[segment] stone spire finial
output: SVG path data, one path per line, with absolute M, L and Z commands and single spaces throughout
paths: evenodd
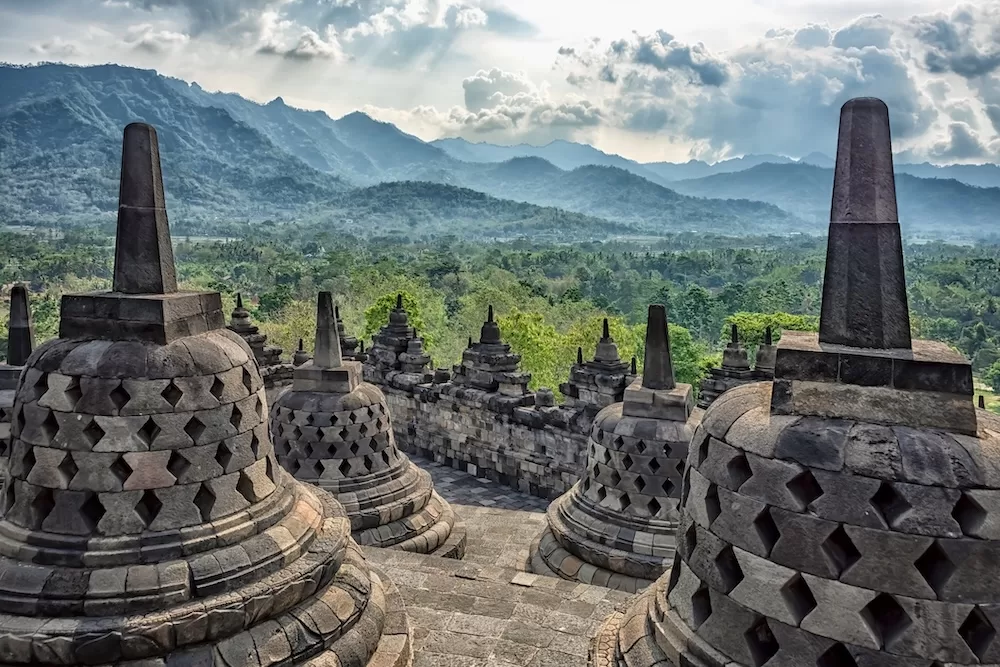
M 481 330 L 481 334 L 480 343 L 485 344 L 502 344 L 501 333 L 498 325 L 494 320 L 494 313 L 493 306 L 489 304 L 487 320 L 484 324 Z
M 473 344 L 473 340 L 471 336 L 469 336 L 468 339 L 467 348 L 472 348 L 474 343 Z
M 304 347 L 304 341 L 301 337 L 298 344 L 298 349 L 294 352 L 292 362 L 294 367 L 298 367 L 304 364 L 310 360 L 310 356 L 306 351 Z
M 631 375 L 637 375 L 637 359 L 634 355 L 631 358 L 631 364 L 630 371 Z
M 156 130 L 151 126 L 139 122 L 127 126 L 124 131 L 113 284 L 113 291 L 126 294 L 171 294 L 178 290 L 165 202 Z
M 577 364 L 582 364 L 584 363 L 583 358 L 583 352 L 582 347 L 578 347 L 577 356 Z
M 842 107 L 835 172 L 819 334 L 819 342 L 862 348 L 889 349 L 911 349 L 911 336 L 894 181 L 888 109 L 882 101 L 874 98 L 860 98 L 849 101 Z
M 645 355 L 644 370 L 642 378 L 642 388 L 655 390 L 674 389 L 676 385 L 672 365 L 669 346 L 669 336 L 665 306 L 659 304 L 649 305 L 645 345 Z
M 337 324 L 331 292 L 325 291 L 319 293 L 317 303 L 317 327 L 316 332 L 314 366 L 321 368 L 339 368 L 342 364 L 342 360 L 339 336 L 337 332 Z
M 406 311 L 403 307 L 402 294 L 398 292 L 395 307 L 390 311 L 389 320 L 390 325 L 399 329 L 408 326 L 408 315 Z
M 34 335 L 26 288 L 20 284 L 12 286 L 11 293 L 10 314 L 8 328 L 7 364 L 11 366 L 23 366 L 34 349 Z
M 731 325 L 731 344 L 739 344 L 738 332 L 738 328 L 735 323 Z
M 764 344 L 769 346 L 773 345 L 772 328 L 768 326 L 765 331 L 765 337 Z
M 241 293 L 239 291 L 236 295 L 236 304 L 234 309 L 231 314 L 230 328 L 243 336 L 248 343 L 253 349 L 254 345 L 247 337 L 258 333 L 258 329 L 251 321 L 249 312 L 244 306 Z M 263 341 L 255 341 L 261 349 L 263 349 Z M 254 355 L 258 357 L 256 349 Z
M 614 340 L 610 335 L 608 318 L 604 318 L 602 328 L 602 337 L 597 344 L 595 356 L 595 361 L 607 365 L 617 365 L 621 363 L 617 346 Z

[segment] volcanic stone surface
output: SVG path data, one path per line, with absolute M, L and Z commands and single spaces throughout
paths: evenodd
M 680 489 L 690 439 L 701 413 L 693 413 L 691 386 L 675 382 L 671 363 L 665 311 L 662 306 L 650 306 L 646 345 L 646 373 L 624 391 L 624 401 L 604 408 L 597 415 L 591 432 L 586 470 L 582 479 L 564 494 L 551 503 L 547 511 L 548 525 L 532 548 L 531 569 L 538 573 L 554 573 L 564 578 L 634 592 L 648 586 L 669 567 L 675 548 L 675 532 L 678 524 Z
M 23 285 L 14 285 L 11 290 L 11 298 L 8 327 L 7 363 L 0 363 L 0 491 L 5 483 L 9 452 L 13 407 L 17 383 L 24 365 L 34 348 L 34 333 L 28 301 L 27 290 Z
M 271 411 L 271 433 L 279 463 L 299 479 L 315 484 L 335 495 L 349 513 L 354 538 L 361 544 L 460 558 L 464 552 L 464 531 L 449 504 L 434 491 L 429 474 L 412 464 L 397 447 L 384 394 L 374 385 L 361 381 L 361 363 L 342 359 L 331 293 L 321 292 L 318 301 L 316 358 L 295 369 L 293 386 L 278 397 Z
M 103 313 L 105 323 L 90 330 L 77 320 L 66 334 L 41 346 L 28 358 L 14 401 L 10 474 L 0 520 L 0 654 L 3 664 L 44 665 L 406 665 L 411 657 L 406 617 L 396 590 L 369 568 L 350 534 L 350 520 L 332 495 L 296 482 L 276 462 L 268 434 L 263 383 L 248 345 L 212 317 L 219 295 L 176 292 L 162 189 L 155 131 L 148 125 L 130 125 L 125 129 L 115 286 L 128 292 L 64 296 L 63 315 L 94 312 L 117 300 L 119 311 Z M 189 334 L 147 316 L 145 328 L 116 326 L 132 313 L 164 313 L 165 303 L 185 304 L 184 321 L 199 321 L 205 330 Z
M 691 442 L 676 555 L 669 576 L 661 577 L 627 612 L 612 615 L 593 645 L 593 665 L 730 667 L 792 665 L 827 667 L 1000 664 L 996 629 L 1000 623 L 1000 521 L 1000 419 L 986 411 L 973 409 L 969 363 L 940 344 L 910 340 L 893 185 L 887 108 L 878 99 L 848 101 L 842 112 L 824 301 L 819 335 L 785 332 L 778 347 L 774 383 L 753 383 L 728 391 L 710 407 Z

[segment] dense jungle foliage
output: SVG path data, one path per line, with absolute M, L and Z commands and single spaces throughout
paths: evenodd
M 591 358 L 605 315 L 624 358 L 643 356 L 645 312 L 649 303 L 667 303 L 676 371 L 681 381 L 694 382 L 715 362 L 733 322 L 752 353 L 767 327 L 809 329 L 817 326 L 825 252 L 825 239 L 813 236 L 740 238 L 685 234 L 652 241 L 584 242 L 562 246 L 524 239 L 483 245 L 448 237 L 429 243 L 412 243 L 393 235 L 366 240 L 302 227 L 278 225 L 244 229 L 234 240 L 175 237 L 175 256 L 184 288 L 222 291 L 229 310 L 239 291 L 270 341 L 290 352 L 301 336 L 311 343 L 316 291 L 331 290 L 339 302 L 348 332 L 367 340 L 384 324 L 397 292 L 403 292 L 408 310 L 438 367 L 457 362 L 469 336 L 477 338 L 489 304 L 494 304 L 505 339 L 523 356 L 522 366 L 533 374 L 532 386 L 556 387 L 566 380 L 578 346 Z M 906 246 L 906 269 L 914 334 L 947 342 L 969 356 L 979 377 L 1000 390 L 1000 262 L 997 245 L 958 246 L 937 243 Z M 55 335 L 60 293 L 109 287 L 113 238 L 100 231 L 35 232 L 28 234 L 0 231 L 0 299 L 9 298 L 9 285 L 18 280 L 31 285 L 32 309 L 39 341 Z M 0 302 L 0 335 L 6 331 L 7 304 Z

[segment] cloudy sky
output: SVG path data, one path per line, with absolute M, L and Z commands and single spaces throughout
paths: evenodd
M 960 4 L 943 0 L 700 0 L 693 2 L 554 0 L 0 0 L 0 62 L 58 61 L 85 64 L 112 62 L 147 68 L 264 102 L 279 96 L 293 106 L 324 110 L 334 117 L 359 109 L 428 140 L 448 135 L 498 143 L 545 143 L 554 139 L 580 140 L 641 161 L 710 159 L 754 153 L 775 153 L 798 157 L 813 151 L 834 152 L 838 108 L 848 98 L 864 95 L 880 96 L 891 108 L 896 150 L 907 157 L 942 163 L 1000 161 L 1000 0 Z

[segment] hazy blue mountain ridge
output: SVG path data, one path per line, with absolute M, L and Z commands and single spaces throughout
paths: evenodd
M 361 217 L 373 225 L 414 224 L 421 230 L 442 230 L 434 221 L 434 206 L 439 205 L 442 220 L 464 225 L 473 210 L 484 227 L 541 215 L 548 222 L 555 214 L 511 208 L 526 203 L 589 217 L 588 226 L 598 218 L 646 232 L 693 230 L 725 233 L 823 231 L 832 183 L 829 155 L 811 154 L 798 163 L 779 156 L 748 156 L 711 165 L 704 162 L 642 164 L 574 142 L 556 141 L 541 147 L 501 147 L 455 139 L 428 143 L 357 111 L 336 121 L 323 112 L 296 109 L 277 99 L 263 105 L 233 94 L 208 92 L 196 85 L 145 70 L 110 65 L 93 67 L 44 65 L 33 67 L 0 66 L 0 222 L 78 221 L 112 214 L 116 204 L 121 127 L 138 119 L 158 127 L 171 206 L 196 220 L 295 219 L 304 213 L 333 220 Z M 971 188 L 956 181 L 908 177 L 903 166 L 899 171 L 900 208 L 906 230 L 924 232 L 948 226 L 947 233 L 972 236 L 992 233 L 1000 189 Z M 988 181 L 999 168 L 912 166 L 934 174 L 967 172 Z M 493 198 L 473 201 L 468 194 L 457 196 L 451 187 L 475 190 Z M 354 189 L 394 181 L 420 182 L 399 188 Z M 392 203 L 363 205 L 358 195 L 391 198 Z M 406 198 L 420 215 L 406 216 Z
M 761 222 L 767 227 L 796 228 L 801 223 L 769 204 L 686 198 L 653 182 L 620 170 L 593 173 L 594 166 L 566 172 L 543 160 L 487 164 L 461 162 L 437 147 L 358 112 L 333 121 L 326 114 L 295 109 L 278 100 L 262 105 L 231 94 L 208 93 L 200 87 L 143 70 L 113 66 L 81 68 L 56 64 L 27 68 L 0 67 L 0 83 L 11 92 L 0 111 L 0 145 L 6 158 L 1 162 L 0 213 L 16 222 L 106 214 L 114 210 L 121 127 L 135 120 L 149 121 L 158 128 L 172 207 L 203 219 L 242 217 L 250 219 L 291 218 L 306 210 L 318 216 L 327 205 L 332 220 L 340 216 L 333 202 L 350 187 L 390 181 L 425 181 L 474 189 L 497 197 L 552 207 L 662 233 L 680 225 L 721 230 Z M 386 196 L 386 190 L 369 190 L 369 196 Z M 485 215 L 483 226 L 496 222 Z M 492 201 L 502 219 L 501 205 Z M 430 218 L 422 217 L 421 230 Z
M 163 78 L 148 72 L 105 66 L 84 69 L 51 65 L 32 68 L 0 67 L 0 90 L 5 90 L 0 107 L 0 216 L 19 222 L 40 222 L 51 216 L 98 215 L 116 209 L 122 128 L 130 122 L 145 121 L 157 127 L 162 157 L 172 168 L 167 179 L 174 206 L 193 214 L 215 215 L 224 210 L 235 216 L 277 212 L 287 206 L 327 198 L 349 187 L 340 177 L 313 169 L 278 147 L 255 128 L 236 119 L 221 107 L 201 106 L 179 94 Z
M 608 154 L 586 144 L 558 141 L 542 146 L 526 145 L 502 146 L 485 143 L 472 143 L 460 138 L 437 139 L 431 143 L 442 148 L 456 159 L 479 162 L 498 162 L 518 157 L 541 157 L 564 169 L 571 169 L 586 165 L 616 166 L 669 187 L 676 181 L 697 179 L 720 174 L 740 172 L 762 164 L 804 164 L 829 168 L 834 167 L 834 158 L 823 153 L 813 152 L 797 160 L 784 156 L 769 154 L 752 154 L 711 163 L 696 159 L 681 163 L 663 162 L 641 163 L 615 155 Z M 970 164 L 936 165 L 928 163 L 912 163 L 897 161 L 895 168 L 897 172 L 924 178 L 952 179 L 980 187 L 1000 187 L 1000 166 L 993 164 Z
M 905 231 L 947 236 L 955 234 L 981 236 L 1000 231 L 995 222 L 997 209 L 1000 205 L 1000 189 L 975 187 L 953 179 L 935 178 L 920 178 L 904 172 L 896 174 L 898 212 Z M 833 184 L 833 169 L 799 163 L 779 164 L 766 163 L 741 172 L 723 174 L 672 183 L 676 191 L 695 196 L 750 197 L 773 204 L 805 220 L 821 223 L 829 220 L 829 205 Z

